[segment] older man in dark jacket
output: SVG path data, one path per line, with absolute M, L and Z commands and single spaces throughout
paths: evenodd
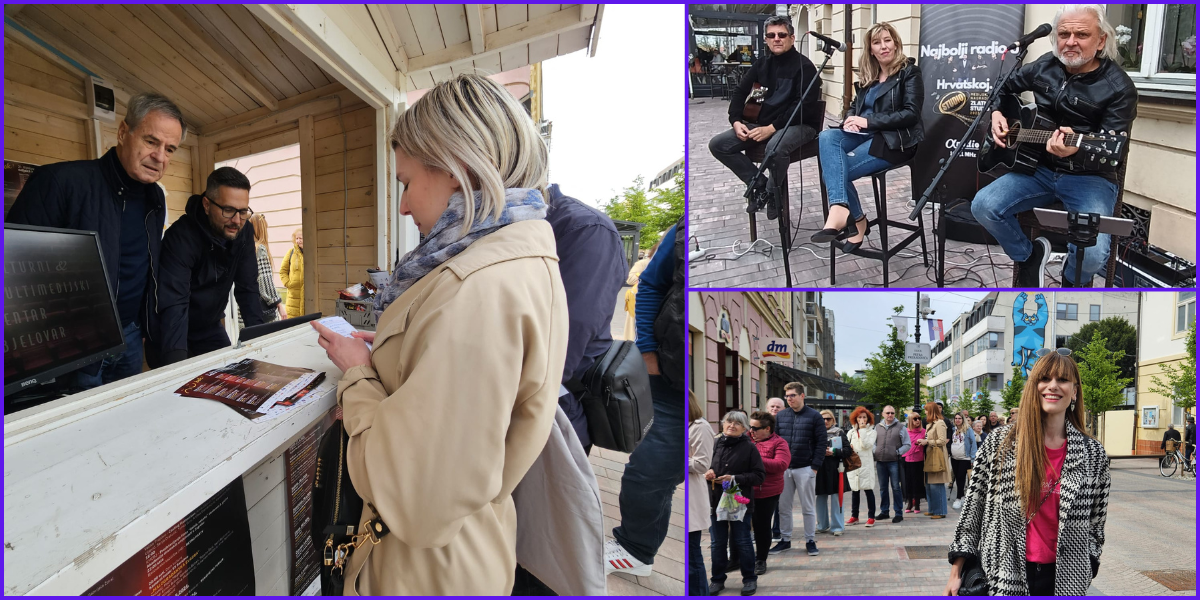
M 205 194 L 190 197 L 185 212 L 168 230 L 163 241 L 163 259 L 160 271 L 159 315 L 151 324 L 161 343 L 148 346 L 147 358 L 154 368 L 231 346 L 231 341 L 220 323 L 232 287 L 245 326 L 263 324 L 263 313 L 258 294 L 258 272 L 252 228 L 244 227 L 253 212 L 249 207 L 250 183 L 244 175 L 232 167 L 221 167 L 208 176 Z
M 785 400 L 789 406 L 777 413 L 778 433 L 788 443 L 791 454 L 791 461 L 784 477 L 784 489 L 780 499 L 780 519 L 781 541 L 771 549 L 770 554 L 776 554 L 790 549 L 793 526 L 792 510 L 794 498 L 799 497 L 803 517 L 807 551 L 809 555 L 818 555 L 815 539 L 816 519 L 816 475 L 826 457 L 826 449 L 829 444 L 822 416 L 814 408 L 805 406 L 805 398 L 802 383 L 792 382 L 785 385 Z
M 59 163 L 38 167 L 19 193 L 5 220 L 9 223 L 97 232 L 126 342 L 125 354 L 88 365 L 65 377 L 65 392 L 92 388 L 142 372 L 143 337 L 148 334 L 147 321 L 156 312 L 155 295 L 161 243 L 166 214 L 165 192 L 157 185 L 169 165 L 171 157 L 186 135 L 186 125 L 179 109 L 168 99 L 155 93 L 142 93 L 130 98 L 124 118 L 117 128 L 117 144 L 99 159 Z

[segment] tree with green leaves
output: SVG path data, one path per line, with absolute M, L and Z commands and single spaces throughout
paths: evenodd
M 623 189 L 620 194 L 611 198 L 603 207 L 603 211 L 612 219 L 635 222 L 644 224 L 640 234 L 640 248 L 647 249 L 660 239 L 663 233 L 678 221 L 684 210 L 684 177 L 682 173 L 676 175 L 672 186 L 658 188 L 652 191 L 644 190 L 644 177 L 637 177 L 631 185 Z
M 881 343 L 877 352 L 871 354 L 866 360 L 866 367 L 862 380 L 855 386 L 855 390 L 863 393 L 878 406 L 891 405 L 900 412 L 913 405 L 913 381 L 914 375 L 913 364 L 905 361 L 905 343 L 899 339 L 895 325 L 888 323 L 889 333 L 886 339 Z M 903 307 L 897 307 L 893 310 L 898 314 L 902 311 Z
M 1006 414 L 1014 408 L 1018 409 L 1026 380 L 1022 373 L 1020 365 L 1013 368 L 1011 378 L 1003 388 L 1001 392 L 1001 404 Z
M 1124 358 L 1118 362 L 1122 377 L 1136 378 L 1137 354 L 1137 330 L 1130 322 L 1123 317 L 1114 316 L 1086 324 L 1075 334 L 1070 337 L 1065 345 L 1075 353 L 1082 351 L 1097 334 L 1106 338 L 1106 346 L 1109 351 L 1124 350 Z
M 1123 391 L 1134 379 L 1121 376 L 1120 362 L 1124 355 L 1124 349 L 1108 350 L 1104 335 L 1096 335 L 1075 357 L 1080 373 L 1080 385 L 1087 414 L 1089 431 L 1095 432 L 1097 416 L 1125 403 Z
M 1171 399 L 1174 405 L 1185 409 L 1188 413 L 1192 413 L 1196 403 L 1195 385 L 1196 381 L 1196 326 L 1194 322 L 1189 328 L 1186 343 L 1187 358 L 1181 363 L 1177 365 L 1166 364 L 1161 367 L 1162 379 L 1158 374 L 1151 377 L 1152 384 L 1149 391 Z

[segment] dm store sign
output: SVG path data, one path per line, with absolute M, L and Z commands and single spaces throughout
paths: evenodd
M 761 356 L 764 361 L 786 363 L 791 363 L 793 358 L 793 340 L 786 338 L 763 338 Z

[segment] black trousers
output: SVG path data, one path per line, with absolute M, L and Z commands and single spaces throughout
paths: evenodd
M 766 561 L 772 540 L 772 521 L 780 498 L 779 494 L 771 497 L 754 499 L 755 506 L 752 516 L 752 528 L 755 539 L 755 552 L 757 561 Z
M 868 509 L 867 518 L 874 518 L 876 511 L 876 501 L 873 489 L 864 490 L 866 496 Z M 851 516 L 856 519 L 859 515 L 860 501 L 860 491 L 852 491 L 852 505 Z
M 904 461 L 902 469 L 904 475 L 903 479 L 905 486 L 905 500 L 912 501 L 919 501 L 925 498 L 924 477 L 923 466 L 924 468 L 924 460 L 913 462 Z
M 1055 578 L 1056 566 L 1054 563 L 1046 564 L 1035 563 L 1026 561 L 1026 578 L 1030 596 L 1051 596 L 1055 595 Z
M 955 481 L 956 495 L 956 499 L 961 500 L 964 496 L 968 470 L 970 470 L 972 464 L 970 460 L 963 460 L 952 458 L 951 461 Z
M 749 183 L 759 168 L 744 154 L 745 150 L 763 144 L 768 144 L 764 149 L 771 149 L 776 143 L 775 137 L 781 135 L 778 131 L 765 142 L 760 143 L 752 140 L 739 140 L 731 128 L 710 139 L 709 148 L 712 155 L 735 174 L 744 183 Z M 791 152 L 816 138 L 817 133 L 811 126 L 800 124 L 793 124 L 782 133 L 783 139 L 778 141 L 779 147 L 768 167 L 769 179 L 773 184 L 781 176 L 786 174 L 789 164 L 789 156 Z

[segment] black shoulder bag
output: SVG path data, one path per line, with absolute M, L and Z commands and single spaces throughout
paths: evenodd
M 962 568 L 962 572 L 960 580 L 960 585 L 957 596 L 984 596 L 988 595 L 988 589 L 986 577 L 983 571 L 979 558 L 974 556 L 970 556 L 966 560 Z
M 643 359 L 634 342 L 625 340 L 614 340 L 609 349 L 577 380 L 568 381 L 564 386 L 579 397 L 587 418 L 589 434 L 594 444 L 603 448 L 628 453 L 632 451 L 648 432 L 653 420 L 653 407 L 649 379 Z
M 367 531 L 356 535 L 358 521 L 363 510 L 363 500 L 355 491 L 348 472 L 346 452 L 349 438 L 342 421 L 338 419 L 324 434 L 318 447 L 316 471 L 313 487 L 312 535 L 314 546 L 323 557 L 320 572 L 322 596 L 343 595 L 345 580 L 345 562 L 352 552 L 368 540 L 377 543 L 390 532 L 374 508 L 370 506 L 375 517 L 367 523 Z

